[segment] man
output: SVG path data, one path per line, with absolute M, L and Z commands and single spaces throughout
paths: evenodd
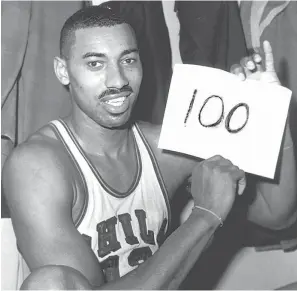
M 133 110 L 132 117 L 138 120 L 145 121 L 155 124 L 161 124 L 163 119 L 172 73 L 172 63 L 170 42 L 168 30 L 165 19 L 162 6 L 162 1 L 114 1 L 96 0 L 90 2 L 94 5 L 99 5 L 108 7 L 121 13 L 126 20 L 130 23 L 137 32 L 138 37 L 137 41 L 143 69 L 143 75 L 141 85 L 136 103 Z
M 190 157 L 163 152 L 157 146 L 160 128 L 146 123 L 137 124 L 130 120 L 131 111 L 136 100 L 142 77 L 142 69 L 134 30 L 125 20 L 108 9 L 100 7 L 91 7 L 80 10 L 67 20 L 61 32 L 61 58 L 55 58 L 54 65 L 57 77 L 62 84 L 68 87 L 72 100 L 72 113 L 63 120 L 53 122 L 41 129 L 13 152 L 5 165 L 3 175 L 4 188 L 10 209 L 19 249 L 32 273 L 24 282 L 22 289 L 89 289 L 93 288 L 116 289 L 176 289 L 232 207 L 236 194 L 241 194 L 245 186 L 244 172 L 223 157 L 216 156 L 199 163 Z M 249 218 L 268 228 L 286 228 L 296 219 L 296 186 L 295 182 L 296 170 L 292 165 L 293 153 L 290 148 L 290 135 L 287 130 L 282 154 L 279 183 L 259 182 L 256 200 L 250 207 Z M 188 220 L 164 241 L 165 232 L 169 229 L 170 215 L 169 202 L 176 190 L 192 173 L 192 190 L 195 206 Z M 259 78 L 267 77 L 276 82 L 270 47 L 265 45 L 267 71 L 255 75 Z M 237 68 L 238 72 L 249 74 L 249 70 L 241 71 Z

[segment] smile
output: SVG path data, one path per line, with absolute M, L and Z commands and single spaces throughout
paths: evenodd
M 106 103 L 106 104 L 118 107 L 122 105 L 123 105 L 123 104 L 127 97 L 120 97 L 118 98 L 117 98 L 105 101 L 104 103 Z

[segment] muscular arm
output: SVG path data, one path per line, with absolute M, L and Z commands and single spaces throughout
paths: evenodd
M 283 145 L 280 150 L 280 154 L 276 177 L 273 181 L 259 177 L 248 176 L 248 181 L 253 186 L 246 189 L 245 196 L 255 197 L 248 209 L 247 219 L 258 225 L 274 230 L 287 228 L 297 220 L 297 183 L 296 160 L 294 153 L 294 146 L 288 125 L 285 130 Z M 154 150 L 160 166 L 163 177 L 168 188 L 173 187 L 174 189 L 188 177 L 192 174 L 193 169 L 197 164 L 198 160 L 193 157 L 182 155 L 178 155 L 172 152 L 167 152 L 157 148 L 161 127 L 147 128 L 143 123 L 142 129 Z M 175 190 L 169 189 L 172 194 Z
M 101 267 L 92 251 L 74 226 L 71 213 L 75 190 L 75 185 L 72 179 L 67 166 L 59 157 L 49 150 L 37 144 L 31 144 L 16 150 L 6 163 L 3 174 L 4 189 L 11 212 L 14 227 L 20 251 L 31 270 L 45 265 L 62 265 L 71 267 L 82 273 L 92 285 L 102 289 L 158 289 L 165 288 L 179 270 L 181 264 L 188 255 L 190 250 L 200 242 L 204 244 L 203 236 L 212 235 L 216 228 L 218 222 L 212 220 L 203 212 L 192 213 L 187 222 L 172 234 L 155 254 L 135 270 L 123 277 L 114 283 L 104 284 Z
M 278 230 L 287 228 L 291 226 L 296 222 L 297 216 L 297 185 L 296 158 L 294 155 L 293 144 L 288 124 L 285 130 L 283 144 L 280 150 L 279 160 L 274 181 L 258 177 L 251 177 L 247 180 L 255 187 L 247 187 L 255 193 L 250 193 L 247 191 L 246 195 L 252 196 L 256 194 L 255 198 L 248 210 L 248 219 L 253 222 L 267 228 Z M 252 79 L 267 83 L 270 83 L 275 85 L 280 83 L 274 68 L 274 60 L 271 45 L 266 40 L 263 43 L 264 58 L 258 54 L 241 59 L 241 65 L 234 65 L 232 71 L 236 74 L 241 73 L 245 74 L 247 79 Z M 251 62 L 256 70 L 252 71 L 246 67 L 248 62 Z M 265 66 L 263 66 L 263 58 L 265 61 Z
M 184 280 L 190 271 L 198 260 L 201 254 L 211 242 L 213 238 L 213 234 L 209 232 L 192 248 L 187 257 L 183 262 L 180 269 L 179 270 L 172 281 L 170 283 L 168 287 L 169 290 L 176 290 Z
M 76 269 L 85 275 L 89 281 L 95 284 L 100 284 L 103 279 L 102 273 L 98 262 L 92 251 L 74 226 L 72 218 L 72 207 L 75 191 L 73 182 L 67 166 L 53 150 L 39 143 L 32 143 L 29 145 L 24 145 L 17 149 L 8 160 L 4 167 L 3 174 L 3 180 L 4 192 L 6 196 L 11 213 L 12 222 L 16 236 L 19 249 L 31 271 L 36 268 L 47 265 L 64 265 L 72 267 Z
M 195 255 L 195 262 L 202 252 L 208 241 L 208 239 L 214 232 L 216 228 L 212 226 L 206 221 L 203 213 L 199 212 L 192 212 L 187 221 L 180 227 L 168 238 L 157 252 L 144 263 L 134 270 L 116 282 L 106 285 L 106 289 L 166 289 L 177 288 L 185 276 L 190 270 L 194 262 L 188 263 L 184 265 L 185 262 L 189 262 L 187 259 L 192 252 L 192 248 L 198 249 L 194 246 L 199 246 L 198 251 Z M 181 266 L 186 268 L 182 271 Z
M 275 180 L 271 181 L 260 178 L 255 179 L 251 181 L 257 183 L 256 188 L 257 193 L 255 199 L 248 209 L 248 216 L 249 220 L 262 226 L 272 229 L 281 229 L 286 228 L 293 224 L 297 219 L 297 181 L 296 162 L 296 158 L 294 155 L 294 147 L 289 128 L 289 126 L 287 126 L 285 131 L 284 140 L 280 153 L 278 168 Z M 246 195 L 250 195 L 253 193 L 246 193 Z

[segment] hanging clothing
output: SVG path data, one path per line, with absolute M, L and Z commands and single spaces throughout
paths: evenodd
M 175 10 L 179 19 L 180 25 L 180 52 L 183 63 L 201 65 L 213 67 L 229 71 L 231 66 L 239 62 L 241 58 L 247 55 L 247 51 L 242 27 L 240 17 L 238 5 L 236 1 L 176 1 Z
M 297 148 L 297 99 L 297 50 L 297 1 L 242 1 L 240 6 L 241 16 L 245 34 L 247 46 L 253 49 L 262 46 L 263 40 L 268 40 L 272 46 L 275 68 L 282 85 L 292 90 L 292 97 L 289 111 L 290 113 L 290 120 L 289 120 L 295 147 Z M 297 149 L 295 152 L 297 156 Z
M 272 47 L 275 69 L 282 85 L 292 90 L 292 97 L 289 112 L 289 123 L 291 130 L 295 151 L 295 156 L 297 156 L 297 98 L 297 5 L 297 1 L 242 1 L 240 4 L 240 11 L 248 49 L 252 50 L 261 48 L 264 40 L 268 40 Z M 297 230 L 297 222 L 286 230 L 274 231 L 268 230 L 252 223 L 248 223 L 246 229 L 245 240 L 247 245 L 257 246 L 258 250 L 282 249 L 286 252 L 296 250 L 297 246 L 296 236 Z M 259 51 L 263 54 L 263 50 Z
M 2 45 L 1 54 L 2 63 L 1 112 L 2 116 L 1 133 L 1 162 L 2 166 L 11 150 L 17 145 L 25 140 L 31 134 L 51 120 L 67 115 L 71 107 L 69 94 L 56 78 L 53 68 L 53 57 L 59 55 L 59 43 L 60 31 L 67 18 L 83 6 L 83 1 L 2 1 L 2 30 L 1 41 Z M 2 194 L 2 217 L 10 217 Z

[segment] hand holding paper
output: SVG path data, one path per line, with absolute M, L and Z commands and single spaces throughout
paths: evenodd
M 287 116 L 292 91 L 276 84 L 278 80 L 273 67 L 273 59 L 270 44 L 264 44 L 266 70 L 252 73 L 244 66 L 241 71 L 237 69 L 237 73 L 244 73 L 247 78 L 244 82 L 233 74 L 217 69 L 193 65 L 175 65 L 159 143 L 160 148 L 184 153 L 206 159 L 216 155 L 221 155 L 245 171 L 251 173 L 270 178 L 274 177 L 276 165 Z M 193 93 L 197 91 L 193 102 Z
M 239 76 L 243 81 L 246 78 L 250 80 L 257 80 L 262 82 L 278 84 L 280 85 L 280 82 L 274 68 L 274 62 L 272 50 L 270 43 L 268 41 L 264 41 L 263 45 L 264 53 L 264 60 L 262 60 L 260 54 L 256 53 L 252 56 L 243 58 L 241 65 L 236 64 L 231 67 L 231 72 Z M 263 64 L 265 61 L 265 67 Z

